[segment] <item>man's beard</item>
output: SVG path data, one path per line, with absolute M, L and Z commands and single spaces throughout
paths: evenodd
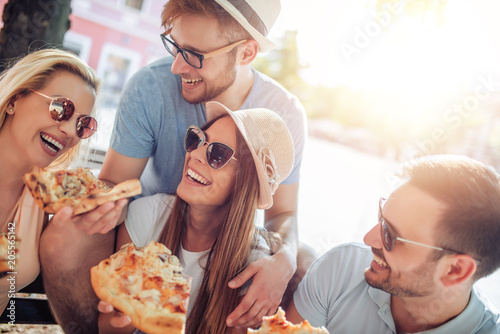
M 223 73 L 222 78 L 218 79 L 217 82 L 223 81 L 221 85 L 210 85 L 209 83 L 205 82 L 206 91 L 200 95 L 193 98 L 189 98 L 185 96 L 184 91 L 182 91 L 182 96 L 188 103 L 193 104 L 197 104 L 213 100 L 224 92 L 235 82 L 236 78 L 237 71 L 234 65 L 234 59 L 228 62 L 226 68 L 221 72 Z
M 373 287 L 384 291 L 392 295 L 400 297 L 421 297 L 429 294 L 432 286 L 432 271 L 434 267 L 427 263 L 409 273 L 390 274 L 390 275 L 382 280 L 373 280 L 365 275 L 365 279 L 368 284 Z M 404 286 L 399 283 L 398 282 L 404 274 L 407 279 L 407 284 Z M 371 269 L 368 268 L 367 271 Z

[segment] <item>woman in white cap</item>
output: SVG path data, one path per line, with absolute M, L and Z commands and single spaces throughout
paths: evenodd
M 232 112 L 220 103 L 210 101 L 207 105 L 207 125 L 201 129 L 192 125 L 187 131 L 185 142 L 186 154 L 182 177 L 176 195 L 159 194 L 139 199 L 131 203 L 125 223 L 120 226 L 117 250 L 125 243 L 132 241 L 138 246 L 145 246 L 152 240 L 162 242 L 178 256 L 186 274 L 193 278 L 185 333 L 226 333 L 232 330 L 226 326 L 226 319 L 238 304 L 245 290 L 228 288 L 228 282 L 249 264 L 259 257 L 270 255 L 275 247 L 272 241 L 280 241 L 265 235 L 267 234 L 254 226 L 255 209 L 263 209 L 272 206 L 272 197 L 280 182 L 288 176 L 295 160 L 292 137 L 287 127 L 280 117 L 268 109 L 251 109 Z M 129 317 L 112 313 L 112 306 L 101 301 L 99 308 L 102 313 L 99 323 L 108 326 L 109 332 L 117 333 L 115 326 L 123 326 L 124 332 L 133 332 Z M 100 332 L 104 333 L 106 329 L 103 325 Z

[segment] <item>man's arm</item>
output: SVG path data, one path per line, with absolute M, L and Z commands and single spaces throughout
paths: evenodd
M 293 299 L 292 300 L 290 304 L 286 310 L 286 319 L 294 324 L 298 324 L 302 322 L 304 320 L 300 314 L 298 312 L 295 306 Z
M 253 280 L 247 293 L 240 304 L 230 315 L 227 320 L 228 326 L 242 326 L 251 327 L 260 323 L 263 316 L 274 314 L 280 303 L 287 286 L 297 267 L 298 237 L 297 221 L 296 216 L 298 200 L 298 183 L 287 185 L 280 185 L 273 198 L 273 207 L 267 210 L 265 215 L 266 219 L 265 226 L 267 230 L 279 233 L 283 241 L 281 247 L 276 254 L 270 257 L 262 257 L 250 265 L 229 283 L 229 288 L 240 288 L 249 278 Z
M 273 197 L 273 206 L 265 212 L 265 223 L 264 227 L 269 231 L 276 232 L 282 237 L 282 243 L 281 247 L 277 253 L 281 253 L 288 258 L 289 263 L 293 266 L 292 275 L 296 268 L 296 261 L 298 250 L 298 234 L 297 219 L 298 193 L 299 183 L 280 185 Z
M 109 148 L 106 154 L 102 168 L 99 174 L 99 179 L 108 183 L 115 184 L 131 179 L 139 179 L 146 165 L 148 158 L 134 158 L 123 155 L 110 148 Z

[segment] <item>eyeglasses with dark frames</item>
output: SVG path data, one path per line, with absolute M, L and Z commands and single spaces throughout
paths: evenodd
M 410 240 L 397 236 L 393 230 L 392 226 L 388 220 L 383 216 L 382 212 L 383 204 L 386 200 L 385 198 L 380 198 L 379 203 L 379 212 L 378 216 L 380 227 L 381 237 L 384 247 L 388 252 L 392 251 L 396 240 L 403 242 L 412 244 L 433 249 L 439 251 L 446 251 L 455 253 L 460 254 L 464 254 L 464 253 L 452 249 L 434 246 Z M 473 258 L 478 261 L 482 261 L 474 257 Z
M 74 114 L 78 115 L 76 126 L 76 133 L 81 139 L 85 139 L 91 137 L 97 130 L 97 120 L 93 117 L 86 115 L 82 115 L 76 112 L 73 102 L 67 98 L 61 97 L 53 98 L 37 91 L 31 90 L 33 92 L 43 97 L 51 100 L 49 107 L 49 113 L 51 117 L 54 121 L 58 123 L 69 120 Z
M 163 44 L 165 48 L 174 58 L 180 53 L 183 57 L 187 64 L 197 69 L 201 69 L 203 65 L 203 60 L 222 54 L 229 52 L 237 46 L 247 41 L 246 39 L 238 41 L 228 45 L 216 50 L 204 54 L 195 52 L 190 50 L 181 48 L 171 40 L 164 35 L 165 34 L 160 34 Z

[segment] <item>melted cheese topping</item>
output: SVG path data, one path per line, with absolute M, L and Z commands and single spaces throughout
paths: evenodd
M 124 245 L 119 252 L 115 253 L 108 261 L 109 268 L 111 275 L 119 277 L 118 281 L 121 282 L 119 290 L 132 298 L 137 299 L 146 304 L 153 303 L 156 307 L 169 309 L 172 313 L 186 313 L 189 298 L 190 288 L 188 281 L 182 275 L 182 267 L 177 257 L 171 254 L 170 250 L 163 245 L 152 241 L 149 245 L 141 249 L 136 248 L 133 244 Z
M 260 329 L 254 330 L 249 329 L 247 333 L 279 333 L 302 334 L 328 334 L 329 332 L 323 327 L 319 328 L 311 326 L 307 320 L 304 320 L 301 324 L 295 325 L 285 319 L 285 313 L 280 306 L 276 314 L 272 316 L 264 317 Z
M 43 183 L 39 184 L 40 193 L 46 204 L 56 202 L 61 198 L 79 198 L 88 196 L 91 193 L 102 191 L 108 191 L 109 187 L 103 182 L 97 179 L 88 169 L 82 168 L 72 170 L 50 171 L 40 173 L 43 178 Z

